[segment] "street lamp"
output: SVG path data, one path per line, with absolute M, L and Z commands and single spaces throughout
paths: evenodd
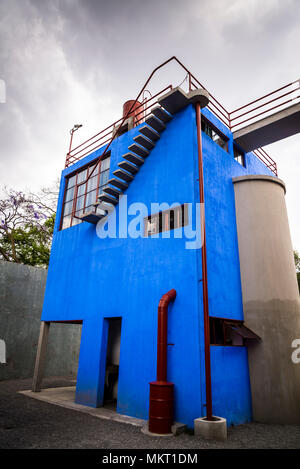
M 80 128 L 81 126 L 82 128 L 82 124 L 75 124 L 71 130 L 70 131 L 70 135 L 71 135 L 69 148 L 68 155 L 70 155 L 72 144 L 73 136 L 74 132 Z

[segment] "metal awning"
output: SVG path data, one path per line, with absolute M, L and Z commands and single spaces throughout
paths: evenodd
M 243 339 L 260 341 L 261 339 L 259 336 L 250 329 L 243 324 L 237 324 L 229 321 L 225 321 L 225 324 L 230 327 L 233 331 L 240 335 Z

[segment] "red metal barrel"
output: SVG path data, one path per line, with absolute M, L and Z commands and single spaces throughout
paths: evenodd
M 123 108 L 123 117 L 125 117 L 131 108 L 132 106 L 132 109 L 128 117 L 129 117 L 133 116 L 133 120 L 134 126 L 135 126 L 142 122 L 144 115 L 144 107 L 138 100 L 135 104 L 135 100 L 129 100 L 124 103 Z
M 174 384 L 167 382 L 157 381 L 150 383 L 150 397 L 149 420 L 149 431 L 153 433 L 162 434 L 166 434 L 171 433 L 171 428 L 173 424 L 174 388 Z

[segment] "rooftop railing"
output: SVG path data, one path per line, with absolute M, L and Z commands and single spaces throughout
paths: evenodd
M 236 131 L 243 127 L 243 124 L 249 125 L 254 123 L 264 117 L 271 115 L 275 112 L 282 110 L 299 101 L 300 97 L 300 80 L 296 80 L 273 91 L 259 98 L 254 100 L 249 103 L 234 110 L 229 113 L 230 127 L 231 131 Z
M 101 164 L 101 160 L 107 152 L 112 142 L 118 135 L 125 122 L 130 116 L 134 109 L 135 121 L 135 125 L 142 123 L 151 112 L 152 107 L 156 105 L 160 96 L 174 87 L 173 83 L 167 86 L 157 93 L 146 100 L 144 98 L 141 104 L 136 106 L 146 90 L 146 88 L 156 72 L 164 67 L 170 62 L 175 61 L 187 74 L 189 91 L 199 88 L 205 89 L 208 91 L 210 99 L 208 109 L 231 131 L 239 130 L 243 125 L 253 123 L 264 116 L 270 115 L 276 110 L 283 109 L 300 98 L 299 87 L 300 89 L 300 80 L 294 81 L 251 102 L 230 112 L 217 100 L 196 77 L 174 56 L 154 69 L 148 78 L 140 92 L 125 116 L 124 116 L 82 143 L 69 151 L 66 157 L 65 167 L 67 168 L 89 154 L 105 145 L 105 149 L 99 157 L 97 163 Z M 277 168 L 276 163 L 267 153 L 264 149 L 259 148 L 253 153 L 277 176 Z M 80 184 L 85 184 L 92 175 L 93 170 L 87 179 Z

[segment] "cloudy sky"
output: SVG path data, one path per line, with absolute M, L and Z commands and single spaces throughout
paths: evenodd
M 300 0 L 70 0 L 0 0 L 0 78 L 6 83 L 6 104 L 0 103 L 0 183 L 16 188 L 37 190 L 52 183 L 62 170 L 69 141 L 69 131 L 76 122 L 84 126 L 75 134 L 75 143 L 92 134 L 121 117 L 122 102 L 135 97 L 152 69 L 172 55 L 176 55 L 227 108 L 231 110 L 282 85 L 299 78 Z M 287 183 L 287 201 L 293 244 L 300 251 L 300 225 L 299 208 L 300 134 L 265 148 L 278 163 L 279 176 Z M 174 66 L 156 79 L 163 85 L 172 78 L 174 86 L 184 80 L 184 73 Z

